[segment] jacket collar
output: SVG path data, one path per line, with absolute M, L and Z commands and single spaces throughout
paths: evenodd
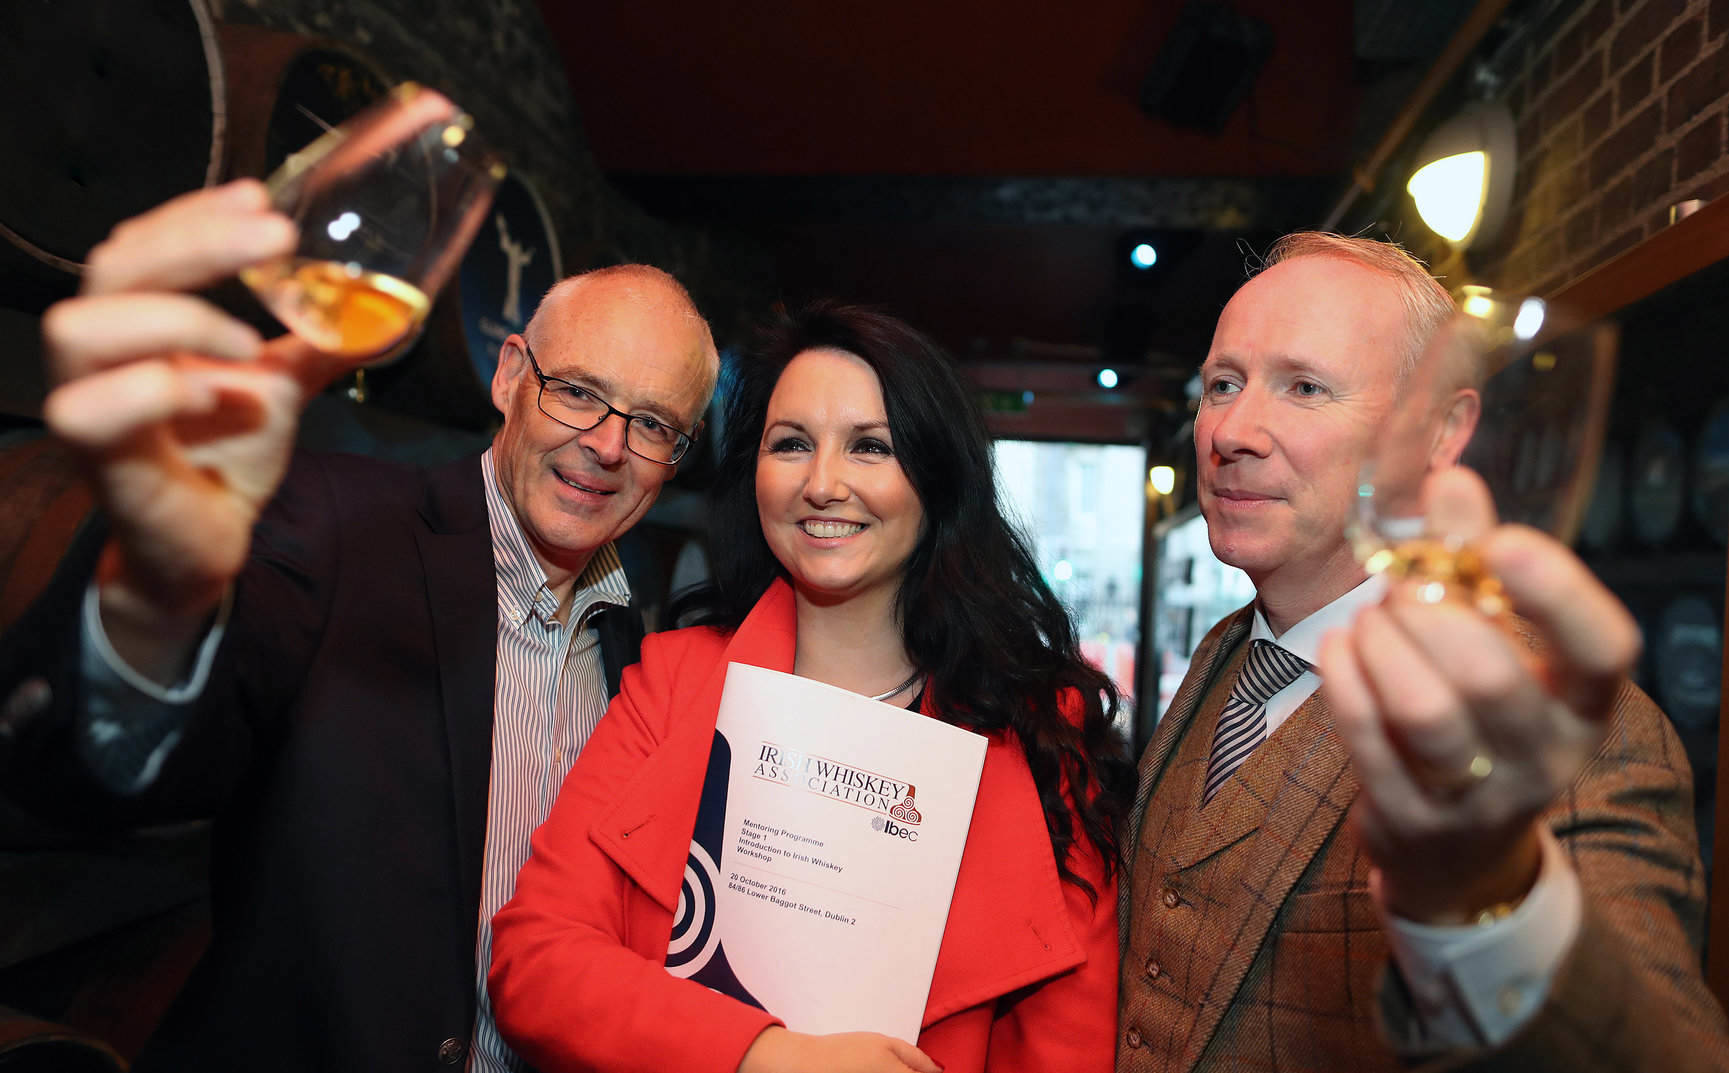
M 653 901 L 669 914 L 675 911 L 699 804 L 727 669 L 732 662 L 791 672 L 796 642 L 795 616 L 791 588 L 777 580 L 726 642 L 721 656 L 692 680 L 675 680 L 669 705 L 677 712 L 690 712 L 689 718 L 673 717 L 665 736 L 619 796 L 619 804 L 596 823 L 590 835 Z
M 459 911 L 470 922 L 479 915 L 491 749 L 497 635 L 497 601 L 489 529 L 478 455 L 426 470 L 420 516 L 424 525 L 413 530 L 424 579 L 452 786 L 456 863 L 465 902 Z
M 926 1024 L 1081 965 L 1087 955 L 1073 929 L 1047 838 L 1042 807 L 1018 745 L 994 736 L 988 747 L 978 795 L 922 1024 Z M 686 690 L 677 682 L 672 703 L 692 716 L 675 726 L 619 796 L 620 804 L 594 826 L 593 839 L 669 917 L 676 909 L 728 664 L 737 662 L 791 673 L 796 649 L 796 610 L 791 586 L 777 579 L 729 639 L 720 658 Z M 924 714 L 936 716 L 927 696 Z
M 1271 821 L 1276 810 L 1292 808 L 1293 787 L 1301 783 L 1347 804 L 1356 792 L 1355 776 L 1320 693 L 1313 694 L 1246 759 L 1234 777 L 1226 781 L 1206 808 L 1208 823 L 1190 823 L 1185 836 L 1169 849 L 1169 863 L 1176 868 L 1188 867 L 1252 834 Z M 1190 734 L 1213 734 L 1212 724 L 1193 725 L 1206 702 L 1233 681 L 1242 665 L 1258 614 L 1252 604 L 1232 614 L 1211 631 L 1195 654 L 1190 671 L 1148 748 L 1137 793 L 1136 825 L 1128 829 L 1138 832 L 1147 799 L 1175 751 Z M 1379 589 L 1366 583 L 1346 596 L 1360 605 L 1363 593 L 1377 599 Z M 1210 741 L 1193 743 L 1204 752 L 1210 749 Z
M 1140 759 L 1137 790 L 1121 843 L 1121 876 L 1133 876 L 1139 840 L 1151 793 L 1159 781 L 1177 745 L 1225 662 L 1225 658 L 1250 631 L 1255 606 L 1251 603 L 1226 616 L 1205 635 L 1191 658 L 1189 668 L 1172 701 L 1155 726 L 1154 732 Z M 1131 886 L 1125 881 L 1119 885 L 1121 934 L 1127 939 Z

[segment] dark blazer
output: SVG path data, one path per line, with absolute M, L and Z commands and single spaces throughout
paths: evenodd
M 1370 863 L 1346 817 L 1359 789 L 1355 774 L 1319 693 L 1306 702 L 1245 762 L 1202 811 L 1199 796 L 1218 715 L 1243 659 L 1253 606 L 1230 615 L 1207 634 L 1142 759 L 1139 792 L 1125 835 L 1121 908 L 1122 966 L 1117 1066 L 1119 1073 L 1276 1070 L 1289 1072 L 1393 1069 L 1424 1061 L 1476 1070 L 1703 1070 L 1729 1067 L 1729 1033 L 1698 969 L 1705 885 L 1693 829 L 1690 775 L 1678 739 L 1653 701 L 1624 682 L 1604 746 L 1576 783 L 1543 816 L 1579 874 L 1585 901 L 1581 929 L 1544 1002 L 1504 1046 L 1467 1055 L 1426 1054 L 1419 1048 L 1410 998 L 1389 965 L 1389 950 L 1367 886 Z
M 464 1064 L 475 1017 L 476 942 L 488 795 L 496 645 L 496 584 L 483 484 L 476 456 L 423 472 L 359 458 L 300 456 L 255 532 L 252 557 L 236 586 L 234 607 L 211 678 L 181 744 L 148 793 L 124 802 L 104 794 L 76 768 L 70 728 L 79 699 L 79 603 L 95 550 L 85 546 L 8 640 L 0 657 L 0 706 L 14 696 L 0 750 L 0 784 L 64 822 L 109 822 L 213 813 L 212 945 L 135 1070 L 434 1070 Z M 598 625 L 610 693 L 641 642 L 640 618 L 620 611 L 601 614 Z

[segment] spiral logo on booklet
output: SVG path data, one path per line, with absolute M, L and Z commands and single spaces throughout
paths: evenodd
M 799 752 L 764 740 L 760 746 L 752 777 L 847 803 L 876 813 L 871 822 L 873 830 L 917 842 L 916 828 L 924 819 L 915 802 L 916 786 L 827 757 Z

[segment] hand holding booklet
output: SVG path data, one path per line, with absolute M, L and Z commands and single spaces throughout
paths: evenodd
M 987 745 L 986 738 L 920 714 L 796 676 L 734 662 L 728 674 L 667 957 L 668 970 L 765 1009 L 799 1032 L 877 1031 L 913 1042 L 917 1037 L 970 823 Z

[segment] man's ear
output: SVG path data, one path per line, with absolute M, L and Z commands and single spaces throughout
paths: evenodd
M 498 362 L 491 383 L 491 399 L 496 409 L 505 416 L 509 415 L 512 390 L 522 370 L 527 364 L 522 336 L 512 333 L 501 345 Z
M 1431 449 L 1428 465 L 1430 471 L 1444 469 L 1457 464 L 1476 429 L 1481 413 L 1481 395 L 1475 388 L 1462 388 L 1455 391 L 1444 407 Z

